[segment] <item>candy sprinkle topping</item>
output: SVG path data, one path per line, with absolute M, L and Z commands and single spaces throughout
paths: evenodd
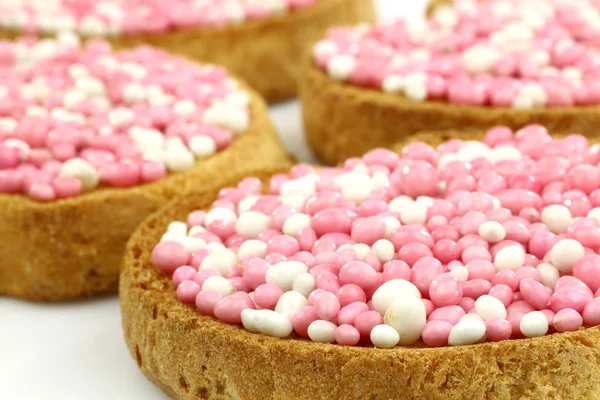
M 85 46 L 80 45 L 78 37 L 72 34 L 60 34 L 57 39 L 30 40 L 26 39 L 14 42 L 0 42 L 0 194 L 24 194 L 37 201 L 48 201 L 75 196 L 100 186 L 109 186 L 125 188 L 162 179 L 168 172 L 177 173 L 193 168 L 197 159 L 208 157 L 227 147 L 237 135 L 249 129 L 249 94 L 238 87 L 238 83 L 229 77 L 223 68 L 212 66 L 202 66 L 147 46 L 115 53 L 105 41 L 88 41 Z
M 266 196 L 258 179 L 247 178 L 234 188 L 223 189 L 209 211 L 193 211 L 186 222 L 172 222 L 152 253 L 152 263 L 161 271 L 172 276 L 179 300 L 228 324 L 241 324 L 249 331 L 282 338 L 293 335 L 321 343 L 336 343 L 347 346 L 371 344 L 382 349 L 421 343 L 430 347 L 464 345 L 529 337 L 576 330 L 600 324 L 600 148 L 577 134 L 554 140 L 542 126 L 531 125 L 514 132 L 504 126 L 488 130 L 484 142 L 452 139 L 436 148 L 419 142 L 406 145 L 400 155 L 385 149 L 372 150 L 363 157 L 350 159 L 340 168 L 317 168 L 298 164 L 289 173 L 272 176 Z

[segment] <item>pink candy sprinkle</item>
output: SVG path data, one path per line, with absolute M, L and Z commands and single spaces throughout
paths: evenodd
M 302 165 L 295 167 L 290 174 L 273 177 L 269 195 L 262 195 L 257 180 L 247 179 L 234 188 L 223 189 L 209 211 L 193 211 L 185 223 L 172 223 L 162 242 L 153 249 L 152 261 L 159 270 L 171 275 L 179 298 L 185 304 L 195 304 L 198 311 L 227 323 L 243 325 L 247 330 L 277 337 L 298 336 L 312 340 L 350 346 L 370 343 L 372 330 L 383 323 L 389 326 L 373 331 L 377 344 L 396 343 L 395 329 L 400 337 L 399 345 L 410 345 L 419 340 L 431 347 L 477 343 L 481 340 L 500 341 L 532 335 L 526 314 L 540 310 L 548 324 L 548 332 L 565 332 L 600 325 L 600 305 L 597 298 L 600 266 L 594 235 L 600 235 L 600 208 L 590 208 L 578 218 L 572 208 L 574 200 L 592 205 L 592 190 L 565 173 L 578 166 L 597 165 L 598 158 L 588 157 L 591 145 L 583 138 L 572 134 L 568 139 L 552 139 L 543 128 L 531 125 L 513 133 L 509 128 L 491 128 L 482 144 L 453 140 L 433 149 L 424 144 L 408 145 L 401 157 L 380 148 L 345 163 L 343 167 L 318 169 Z M 461 184 L 459 188 L 441 185 L 457 179 L 446 170 L 446 166 L 467 178 L 502 178 L 503 188 L 493 187 L 490 193 Z M 42 175 L 29 175 L 40 185 L 46 184 Z M 375 187 L 375 179 L 382 179 L 384 189 Z M 427 182 L 437 182 L 434 194 Z M 292 197 L 294 206 L 285 203 Z M 528 145 L 536 140 L 538 147 Z

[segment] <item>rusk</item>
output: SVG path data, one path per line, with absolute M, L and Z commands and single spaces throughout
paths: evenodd
M 455 347 L 425 348 L 423 344 L 386 350 L 369 347 L 349 347 L 321 344 L 296 338 L 280 339 L 251 333 L 240 327 L 229 325 L 198 313 L 194 307 L 185 305 L 178 300 L 171 280 L 152 265 L 151 252 L 170 222 L 185 219 L 190 211 L 209 207 L 216 196 L 213 192 L 199 193 L 173 202 L 144 221 L 129 241 L 124 259 L 120 284 L 123 329 L 130 352 L 145 375 L 169 395 L 176 399 L 308 400 L 321 399 L 458 399 L 596 399 L 600 394 L 600 328 L 591 328 L 569 333 L 555 334 L 533 339 L 522 339 Z
M 472 130 L 483 131 L 497 124 L 517 128 L 533 123 L 541 124 L 554 134 L 578 133 L 594 138 L 600 125 L 600 106 L 518 109 L 499 107 L 480 107 L 456 105 L 437 101 L 416 102 L 397 94 L 386 93 L 382 91 L 350 85 L 333 80 L 313 64 L 311 59 L 306 65 L 300 85 L 300 95 L 308 143 L 320 159 L 331 166 L 351 157 L 360 156 L 372 148 L 389 147 L 421 131 L 456 130 Z
M 55 301 L 87 296 L 98 293 L 117 292 L 119 268 L 127 240 L 138 224 L 146 217 L 173 198 L 184 195 L 187 191 L 212 186 L 216 190 L 227 181 L 289 163 L 287 155 L 270 121 L 264 101 L 246 85 L 240 86 L 253 96 L 250 108 L 250 128 L 235 138 L 229 147 L 209 158 L 198 160 L 194 167 L 184 172 L 171 174 L 159 181 L 126 189 L 110 188 L 100 188 L 73 198 L 44 203 L 36 202 L 23 195 L 0 195 L 0 252 L 3 256 L 0 262 L 0 295 L 14 296 L 36 301 Z
M 373 0 L 321 0 L 312 7 L 264 19 L 216 28 L 201 28 L 174 30 L 162 33 L 106 37 L 116 50 L 147 44 L 183 55 L 192 60 L 212 63 L 224 66 L 232 73 L 241 77 L 263 96 L 268 102 L 280 101 L 294 96 L 297 91 L 297 81 L 299 77 L 301 56 L 310 45 L 324 35 L 326 30 L 332 26 L 355 24 L 359 22 L 373 22 L 375 18 Z M 0 38 L 14 38 L 17 33 L 10 31 L 0 31 Z

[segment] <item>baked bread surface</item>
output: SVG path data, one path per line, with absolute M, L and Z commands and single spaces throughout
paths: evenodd
M 358 87 L 333 80 L 318 68 L 309 58 L 306 63 L 300 86 L 300 95 L 303 111 L 303 117 L 308 143 L 320 159 L 328 165 L 335 165 L 348 158 L 362 155 L 372 148 L 389 147 L 421 131 L 440 131 L 448 130 L 483 131 L 498 124 L 516 129 L 528 124 L 539 123 L 555 134 L 579 133 L 592 138 L 598 135 L 600 124 L 600 106 L 579 106 L 550 108 L 518 109 L 498 107 L 452 105 L 446 102 L 434 101 L 415 102 L 399 94 L 386 93 L 380 90 Z
M 334 344 L 321 344 L 297 338 L 281 339 L 251 333 L 239 326 L 228 325 L 213 318 L 199 314 L 194 307 L 185 305 L 178 300 L 171 279 L 154 268 L 151 261 L 151 252 L 171 221 L 184 220 L 191 211 L 208 207 L 216 198 L 215 191 L 199 192 L 171 203 L 144 221 L 129 241 L 123 263 L 120 288 L 123 327 L 127 345 L 143 374 L 174 399 L 308 400 L 325 399 L 331 400 L 476 399 L 596 399 L 600 397 L 600 327 L 530 339 L 522 339 L 457 347 L 427 348 L 422 344 L 391 349 L 378 349 L 371 347 L 345 347 Z M 267 172 L 257 177 L 268 178 Z
M 297 83 L 300 73 L 301 57 L 306 48 L 325 34 L 328 27 L 376 21 L 373 0 L 319 0 L 314 6 L 277 16 L 217 28 L 211 27 L 201 27 L 190 29 L 173 30 L 161 33 L 105 37 L 116 49 L 129 48 L 144 44 L 159 47 L 197 61 L 208 62 L 224 66 L 231 72 L 241 77 L 255 89 L 269 102 L 280 101 L 294 96 L 297 92 Z M 0 30 L 0 38 L 14 38 L 19 32 Z
M 173 198 L 184 196 L 187 191 L 211 187 L 216 191 L 231 179 L 240 178 L 265 169 L 287 165 L 289 160 L 269 118 L 266 105 L 259 95 L 242 83 L 241 88 L 251 94 L 250 126 L 247 131 L 237 136 L 229 147 L 206 159 L 199 159 L 194 167 L 184 172 L 171 174 L 159 181 L 126 189 L 112 188 L 100 188 L 73 198 L 43 203 L 34 201 L 24 195 L 0 195 L 0 295 L 14 296 L 36 301 L 55 301 L 117 291 L 119 267 L 128 238 L 142 220 Z

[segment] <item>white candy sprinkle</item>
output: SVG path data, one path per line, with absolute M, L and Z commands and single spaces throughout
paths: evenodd
M 541 217 L 541 222 L 549 228 L 552 233 L 558 234 L 565 233 L 571 224 L 573 219 L 572 215 L 570 211 L 566 206 L 558 204 L 550 205 L 546 207 L 542 210 Z
M 335 335 L 336 325 L 330 321 L 320 320 L 316 320 L 311 323 L 308 328 L 308 335 L 311 340 L 315 342 L 322 343 L 335 343 Z
M 475 45 L 465 50 L 462 55 L 462 65 L 466 71 L 472 74 L 484 73 L 490 71 L 501 57 L 501 53 L 492 47 L 480 45 Z
M 463 266 L 458 266 L 450 271 L 450 273 L 458 278 L 464 282 L 468 280 L 469 275 L 469 271 L 467 267 Z
M 373 191 L 375 187 L 375 183 L 369 176 L 362 174 L 357 174 L 354 182 L 342 185 L 341 195 L 344 200 L 350 201 L 356 204 L 360 204 L 368 198 L 369 194 Z
M 374 346 L 381 348 L 392 348 L 396 346 L 400 340 L 400 335 L 395 329 L 388 325 L 384 324 L 380 324 L 373 328 L 370 334 L 370 339 Z
M 494 264 L 497 270 L 509 269 L 514 271 L 523 266 L 525 262 L 525 253 L 520 245 L 512 245 L 504 248 L 497 252 L 494 260 Z
M 368 245 L 361 243 L 357 243 L 353 245 L 352 246 L 352 247 L 356 254 L 359 260 L 363 260 L 365 259 L 367 255 L 371 253 L 371 249 Z
M 16 120 L 12 118 L 8 117 L 0 117 L 0 132 L 11 133 L 17 128 L 18 124 Z
M 323 39 L 316 43 L 316 44 L 313 48 L 313 55 L 317 57 L 321 57 L 334 55 L 338 52 L 338 48 L 336 44 L 329 40 Z
M 345 54 L 341 55 L 338 55 L 331 58 L 327 67 L 327 72 L 330 77 L 336 80 L 340 81 L 344 81 L 348 79 L 354 70 L 356 63 L 355 58 L 350 55 Z
M 231 93 L 230 93 L 225 97 L 224 101 L 227 105 L 231 107 L 242 108 L 246 107 L 250 104 L 251 100 L 250 96 L 247 92 L 241 91 L 236 91 Z
M 473 321 L 484 322 L 483 318 L 477 314 L 475 313 L 467 313 L 461 317 L 460 321 L 466 320 Z
M 252 333 L 256 333 L 260 332 L 257 326 L 257 321 L 258 313 L 261 311 L 249 308 L 241 311 L 241 317 L 242 323 L 245 329 Z
M 587 217 L 594 218 L 596 219 L 598 225 L 600 225 L 600 207 L 595 207 L 597 208 L 594 208 L 588 212 Z M 1 118 L 0 120 L 0 129 L 1 127 Z
M 205 113 L 203 118 L 205 123 L 216 125 L 229 130 L 236 134 L 244 132 L 249 128 L 250 124 L 249 116 L 245 111 L 235 107 L 233 107 L 222 102 L 218 103 L 214 103 Z
M 181 239 L 180 242 L 189 253 L 191 254 L 195 252 L 205 248 L 207 244 L 204 240 L 196 237 L 190 236 L 186 236 Z
M 448 342 L 451 346 L 467 345 L 477 343 L 485 337 L 486 327 L 483 322 L 475 320 L 461 320 L 451 330 Z
M 256 211 L 248 211 L 240 214 L 235 225 L 236 233 L 241 236 L 245 237 L 249 239 L 256 239 L 260 233 L 268 229 L 270 224 L 270 218 L 264 214 L 260 212 Z
M 413 101 L 421 102 L 427 99 L 428 94 L 427 87 L 425 82 L 405 82 L 404 89 L 404 93 L 407 98 Z
M 296 213 L 287 218 L 283 225 L 283 234 L 294 237 L 298 234 L 299 231 L 303 229 L 311 226 L 311 218 L 309 215 L 301 213 Z
M 302 209 L 306 201 L 306 197 L 301 194 L 293 193 L 294 194 L 289 194 L 284 196 L 280 196 L 280 200 L 283 205 L 286 205 L 296 210 L 298 210 Z
M 502 241 L 506 236 L 506 232 L 502 224 L 496 221 L 487 221 L 480 225 L 478 232 L 481 237 L 488 242 L 492 243 L 496 243 Z
M 238 209 L 238 214 L 240 214 L 249 211 L 255 205 L 259 198 L 259 196 L 257 195 L 250 195 L 241 200 L 238 204 L 237 211 Z
M 185 222 L 179 221 L 174 221 L 169 224 L 167 228 L 167 232 L 177 234 L 175 235 L 185 236 L 188 234 L 187 229 L 187 225 Z
M 282 338 L 289 336 L 293 332 L 293 327 L 291 321 L 286 316 L 271 310 L 259 310 L 256 315 L 254 323 L 257 329 L 258 330 L 265 335 Z
M 374 309 L 382 315 L 384 315 L 392 303 L 401 297 L 412 296 L 419 298 L 421 298 L 421 294 L 415 285 L 408 281 L 401 279 L 393 279 L 381 285 L 373 294 L 372 299 Z
M 286 316 L 290 320 L 297 311 L 308 305 L 308 301 L 306 297 L 302 294 L 298 292 L 291 290 L 292 291 L 285 292 L 279 299 L 275 307 L 275 311 L 281 314 Z
M 203 158 L 211 156 L 215 154 L 217 150 L 217 146 L 215 142 L 211 137 L 204 135 L 198 135 L 189 140 L 189 148 L 195 156 L 199 158 Z
M 29 144 L 19 139 L 13 139 L 15 138 L 11 139 L 7 139 L 2 142 L 5 146 L 10 147 L 17 148 L 23 150 L 24 152 L 28 152 L 31 148 Z
M 236 254 L 232 250 L 224 248 L 216 249 L 203 259 L 199 269 L 212 269 L 218 272 L 223 275 L 225 274 L 233 267 L 238 263 L 238 258 Z
M 388 203 L 388 207 L 390 211 L 396 212 L 400 212 L 400 213 L 404 211 L 406 207 L 413 203 L 414 201 L 411 197 L 403 195 L 402 195 L 393 199 Z
M 179 149 L 167 151 L 165 159 L 165 164 L 169 171 L 178 172 L 182 172 L 191 169 L 195 164 L 195 159 L 193 154 L 188 150 L 184 148 Z
M 309 176 L 305 176 L 300 178 L 288 180 L 281 185 L 280 192 L 281 196 L 285 196 L 293 194 L 299 194 L 305 197 L 307 197 L 315 193 L 316 193 L 316 183 L 315 179 Z
M 533 107 L 544 107 L 547 103 L 547 95 L 544 89 L 539 84 L 535 83 L 526 83 L 519 89 L 518 96 L 528 98 L 531 102 Z
M 146 87 L 136 82 L 131 82 L 126 84 L 123 90 L 123 97 L 124 101 L 130 104 L 145 101 L 148 95 Z
M 573 266 L 579 259 L 585 255 L 585 249 L 578 241 L 567 238 L 559 241 L 551 248 L 550 255 L 551 261 L 555 268 L 564 273 L 572 273 Z
M 206 215 L 204 222 L 205 227 L 209 227 L 214 221 L 222 220 L 230 224 L 235 224 L 237 219 L 236 213 L 232 210 L 228 208 L 222 207 L 217 207 L 210 210 Z
M 489 154 L 489 158 L 491 162 L 495 164 L 499 163 L 503 161 L 517 160 L 521 160 L 523 157 L 519 150 L 516 147 L 504 146 L 501 145 L 494 148 Z
M 424 327 L 426 323 L 426 313 L 425 306 L 419 297 L 408 295 L 403 295 L 395 300 L 386 311 L 384 317 L 385 324 L 389 325 L 399 333 L 399 345 L 409 345 L 415 343 L 421 336 Z
M 134 119 L 135 115 L 131 109 L 122 107 L 117 107 L 109 112 L 108 117 L 110 122 L 112 126 L 118 127 L 131 122 Z
M 402 225 L 401 224 L 399 220 L 391 216 L 387 216 L 383 218 L 383 222 L 384 222 L 386 226 L 385 237 L 387 239 L 389 239 L 392 231 L 398 227 Z
M 202 226 L 199 225 L 191 227 L 188 233 L 191 237 L 192 236 L 199 233 L 205 232 L 207 230 Z
M 403 77 L 396 75 L 388 75 L 384 80 L 382 84 L 382 88 L 384 92 L 393 93 L 400 93 L 404 91 L 404 86 L 405 86 Z
M 545 315 L 540 311 L 533 311 L 525 314 L 521 320 L 520 325 L 520 330 L 523 335 L 530 338 L 535 337 L 544 336 L 548 332 L 549 326 L 548 321 Z
M 372 250 L 376 257 L 383 263 L 387 262 L 392 260 L 395 254 L 394 246 L 389 240 L 385 239 L 380 239 L 374 243 L 372 247 Z
M 292 289 L 293 291 L 298 292 L 307 297 L 316 289 L 316 283 L 315 279 L 312 274 L 307 272 L 300 274 L 294 279 Z
M 483 295 L 478 298 L 475 303 L 475 308 L 478 314 L 483 320 L 487 320 L 493 318 L 506 318 L 507 314 L 506 308 L 502 302 L 498 299 L 492 296 L 488 295 Z
M 211 242 L 207 244 L 206 248 L 212 252 L 219 250 L 223 250 L 228 249 L 222 243 L 218 242 Z
M 70 176 L 78 179 L 81 183 L 84 190 L 91 190 L 98 186 L 99 180 L 99 175 L 95 168 L 87 161 L 81 158 L 73 158 L 63 163 L 59 176 Z
M 540 263 L 536 268 L 540 275 L 540 281 L 543 285 L 547 286 L 553 290 L 556 284 L 556 283 L 560 277 L 560 273 L 558 269 L 551 264 L 547 263 Z
M 453 7 L 447 6 L 441 6 L 436 8 L 433 14 L 433 19 L 442 27 L 446 29 L 451 29 L 457 24 L 458 20 L 458 15 L 456 11 Z
M 236 292 L 235 286 L 225 278 L 221 276 L 211 276 L 205 280 L 202 286 L 202 291 L 213 290 L 218 292 L 224 296 L 228 296 Z
M 266 282 L 277 286 L 283 290 L 283 292 L 292 290 L 294 280 L 295 280 L 298 275 L 308 272 L 308 268 L 304 263 L 296 261 L 283 261 L 272 266 L 267 270 L 265 278 Z
M 428 206 L 424 204 L 415 202 L 412 202 L 404 205 L 403 210 L 400 217 L 403 224 L 407 225 L 418 224 L 424 224 L 427 219 L 427 214 Z
M 246 256 L 252 255 L 260 258 L 264 258 L 266 256 L 267 244 L 259 240 L 247 240 L 241 244 L 238 250 L 238 258 L 242 258 Z
M 176 115 L 183 116 L 189 116 L 197 112 L 198 108 L 196 104 L 192 101 L 188 99 L 180 100 L 176 102 L 173 106 L 173 111 Z

